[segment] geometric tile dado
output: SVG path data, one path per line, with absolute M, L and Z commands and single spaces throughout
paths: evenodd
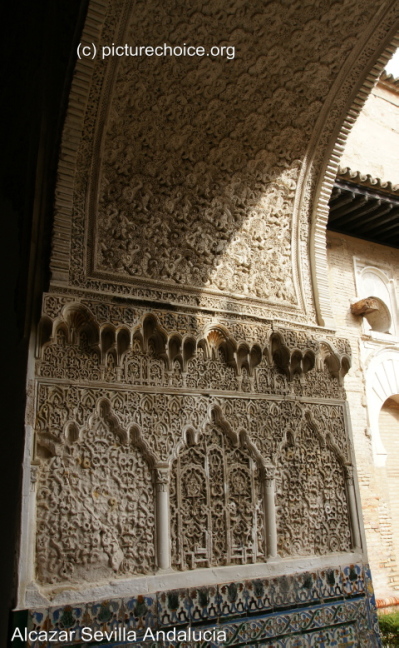
M 350 646 L 361 648 L 378 648 L 380 644 L 374 599 L 369 568 L 359 564 L 268 579 L 258 579 L 229 583 L 206 587 L 174 590 L 129 598 L 102 601 L 90 604 L 64 606 L 54 608 L 30 610 L 15 615 L 12 646 L 31 648 L 75 648 L 94 644 L 106 648 L 134 646 L 145 648 L 176 646 L 180 648 L 263 647 L 284 648 Z

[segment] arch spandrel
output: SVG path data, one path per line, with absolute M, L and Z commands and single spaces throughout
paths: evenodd
M 56 212 L 53 263 L 53 281 L 147 298 L 239 310 L 250 313 L 283 313 L 296 321 L 315 320 L 314 303 L 327 298 L 323 287 L 311 279 L 311 271 L 319 274 L 323 233 L 309 232 L 308 223 L 322 162 L 330 146 L 328 141 L 349 109 L 351 93 L 366 66 L 387 36 L 387 26 L 397 20 L 393 3 L 317 3 L 317 7 L 297 2 L 288 7 L 272 5 L 253 4 L 244 11 L 222 4 L 207 9 L 191 7 L 175 31 L 173 7 L 155 0 L 150 4 L 110 3 L 107 16 L 93 4 L 95 19 L 81 38 L 93 42 L 94 29 L 98 56 L 77 63 L 75 82 L 81 89 L 83 75 L 89 86 L 84 115 L 80 89 L 80 115 L 74 110 L 72 89 L 70 113 L 66 121 L 64 141 L 70 157 L 69 127 L 85 126 L 76 147 L 77 181 L 71 191 L 66 159 L 61 155 L 59 181 L 60 203 Z M 235 46 L 237 54 L 233 60 L 221 57 L 150 57 L 114 56 L 100 60 L 103 47 L 119 40 L 128 43 L 166 41 L 176 45 L 180 31 L 186 40 L 204 35 L 204 43 L 215 44 L 222 38 Z M 331 27 L 345 12 L 340 30 Z M 308 257 L 316 236 L 315 256 Z M 65 250 L 72 262 L 65 268 Z M 315 45 L 309 53 L 309 37 Z

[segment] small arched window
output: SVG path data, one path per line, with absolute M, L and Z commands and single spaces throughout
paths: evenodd
M 384 272 L 378 268 L 370 266 L 365 266 L 358 275 L 358 290 L 360 299 L 353 304 L 351 309 L 353 314 L 364 316 L 364 327 L 366 332 L 375 332 L 389 334 L 395 334 L 394 310 L 393 305 L 391 282 L 390 278 Z

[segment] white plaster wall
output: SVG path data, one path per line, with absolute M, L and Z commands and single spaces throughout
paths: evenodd
M 384 84 L 378 84 L 371 92 L 356 122 L 349 135 L 342 158 L 340 163 L 342 167 L 348 167 L 352 170 L 367 174 L 385 181 L 390 181 L 394 184 L 399 184 L 399 93 L 390 91 Z

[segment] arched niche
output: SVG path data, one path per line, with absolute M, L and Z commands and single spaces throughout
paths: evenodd
M 399 393 L 399 351 L 393 350 L 384 350 L 373 357 L 370 362 L 366 374 L 366 392 L 370 435 L 371 435 L 373 455 L 375 464 L 378 468 L 384 466 L 386 462 L 387 450 L 382 442 L 379 425 L 379 417 L 381 409 L 386 400 Z
M 383 403 L 379 413 L 379 426 L 381 439 L 387 452 L 387 459 L 386 463 L 388 483 L 395 482 L 394 492 L 390 496 L 391 500 L 396 504 L 399 500 L 399 392 L 390 397 Z
M 47 453 L 40 452 L 36 504 L 36 569 L 38 581 L 44 585 L 82 582 L 91 583 L 104 578 L 110 579 L 127 577 L 154 572 L 157 565 L 155 552 L 156 524 L 155 502 L 151 461 L 142 443 L 131 431 L 131 443 L 127 431 L 122 427 L 107 398 L 98 401 L 94 412 L 80 430 L 75 421 L 68 421 L 59 445 L 44 443 Z M 42 443 L 39 435 L 38 444 Z
M 288 432 L 285 441 L 280 447 L 276 469 L 276 507 L 278 511 L 277 522 L 278 552 L 281 557 L 325 554 L 338 551 L 350 551 L 352 544 L 359 544 L 356 518 L 347 488 L 346 482 L 347 472 L 344 458 L 333 444 L 330 435 L 324 435 L 308 412 L 304 421 L 294 430 Z
M 361 271 L 358 282 L 360 291 L 361 298 L 370 298 L 376 300 L 374 307 L 369 313 L 363 315 L 368 323 L 364 325 L 368 333 L 369 330 L 383 333 L 393 333 L 392 309 L 390 285 L 390 279 L 383 271 L 376 267 L 366 266 Z
M 172 466 L 170 485 L 172 567 L 182 570 L 235 564 L 240 565 L 265 561 L 264 514 L 260 473 L 259 467 L 247 448 L 242 434 L 237 436 L 223 421 L 211 420 L 196 439 L 193 433 L 187 435 L 186 446 L 181 448 Z
M 390 310 L 386 303 L 380 298 L 372 295 L 351 305 L 351 313 L 357 315 L 362 315 L 366 321 L 363 323 L 367 333 L 372 332 L 389 334 L 392 324 L 392 319 Z

